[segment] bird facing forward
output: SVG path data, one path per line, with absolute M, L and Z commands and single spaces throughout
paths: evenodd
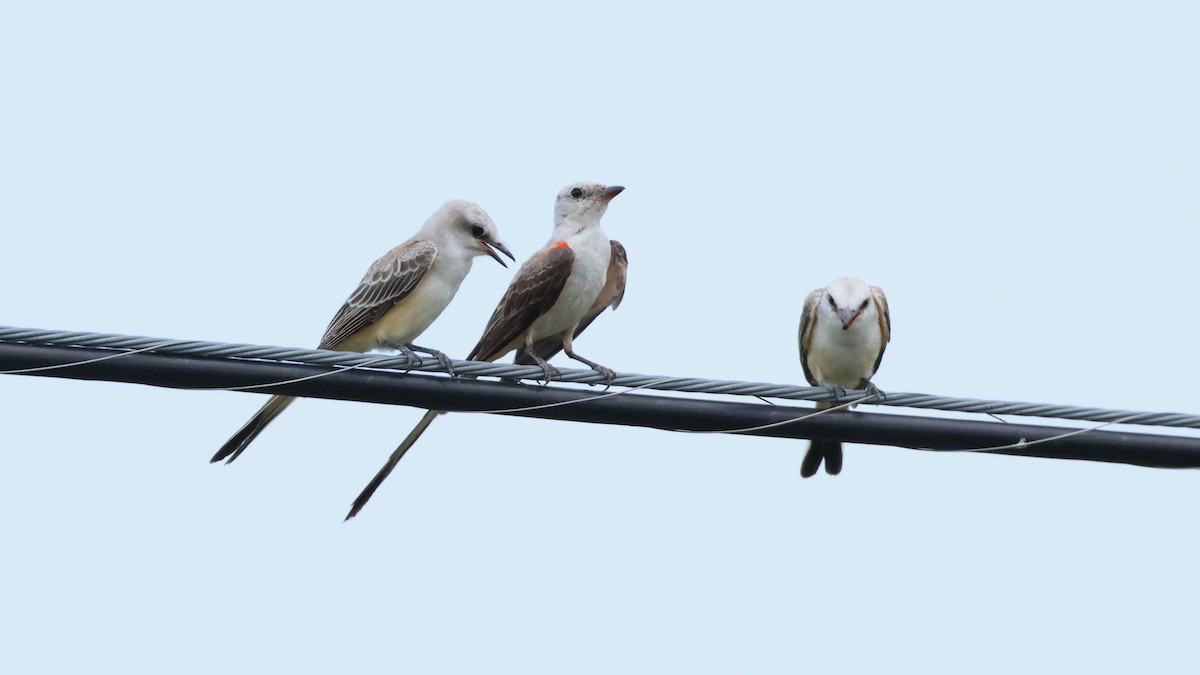
M 890 315 L 886 296 L 879 287 L 870 286 L 857 278 L 843 277 L 832 282 L 828 287 L 812 291 L 806 298 L 802 311 L 799 330 L 799 347 L 801 364 L 807 381 L 813 386 L 834 386 L 844 388 L 875 388 L 869 381 L 878 369 L 890 336 Z M 826 472 L 834 476 L 841 471 L 843 460 L 842 444 L 838 441 L 813 440 L 802 462 L 801 475 L 806 478 L 814 475 L 824 459 Z M 817 402 L 817 409 L 830 408 L 834 404 L 827 402 Z

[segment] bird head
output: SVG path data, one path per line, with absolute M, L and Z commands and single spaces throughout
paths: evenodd
M 595 183 L 576 183 L 565 187 L 557 195 L 555 206 L 555 222 L 556 226 L 570 220 L 578 221 L 584 227 L 598 223 L 607 208 L 609 201 L 625 189 L 621 186 L 607 186 Z
M 830 284 L 825 295 L 826 311 L 836 316 L 840 321 L 844 330 L 849 330 L 858 319 L 864 316 L 870 317 L 877 312 L 872 300 L 870 288 L 867 284 L 858 279 L 849 277 L 842 277 Z
M 515 262 L 515 258 L 498 236 L 498 229 L 488 214 L 478 205 L 472 202 L 463 200 L 449 200 L 430 219 L 425 226 L 434 228 L 434 235 L 453 243 L 470 256 L 488 255 L 505 267 L 508 266 L 497 252 L 502 253 Z

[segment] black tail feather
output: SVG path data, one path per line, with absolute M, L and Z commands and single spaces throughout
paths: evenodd
M 272 396 L 256 414 L 225 443 L 210 460 L 212 464 L 228 458 L 227 463 L 234 461 L 265 428 L 276 417 L 294 401 L 294 397 L 286 396 Z
M 422 418 L 414 428 L 391 455 L 387 461 L 363 490 L 355 500 L 350 511 L 345 517 L 344 522 L 354 518 L 366 504 L 410 448 L 419 438 L 437 416 L 442 413 L 437 410 L 430 410 Z
M 843 463 L 843 454 L 841 442 L 833 441 L 817 441 L 813 440 L 803 460 L 799 474 L 804 478 L 814 476 L 824 460 L 826 472 L 831 475 L 836 475 L 840 473 Z

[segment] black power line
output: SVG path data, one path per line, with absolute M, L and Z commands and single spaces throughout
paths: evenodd
M 0 371 L 73 364 L 24 374 L 86 380 L 116 381 L 182 389 L 224 389 L 253 387 L 256 392 L 401 405 L 456 411 L 471 411 L 581 422 L 647 427 L 672 431 L 727 432 L 783 422 L 812 412 L 810 408 L 655 395 L 633 392 L 602 396 L 599 388 L 593 390 L 404 373 L 389 370 L 351 369 L 315 365 L 225 357 L 115 351 L 111 349 L 0 342 Z M 750 435 L 800 439 L 817 439 L 949 451 L 1020 445 L 984 451 L 1023 456 L 1113 462 L 1161 468 L 1200 468 L 1200 438 L 1098 430 L 1078 433 L 1039 444 L 1027 444 L 1077 431 L 1070 428 L 860 412 L 834 412 L 771 427 L 740 432 Z

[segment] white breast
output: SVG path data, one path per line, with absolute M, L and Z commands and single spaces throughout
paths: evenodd
M 818 382 L 839 385 L 846 387 L 856 387 L 862 379 L 868 379 L 873 375 L 874 365 L 882 347 L 882 334 L 876 317 L 861 317 L 852 324 L 848 330 L 844 330 L 839 319 L 831 313 L 822 312 L 813 331 L 812 339 L 806 354 L 808 368 Z
M 560 334 L 577 325 L 598 296 L 604 285 L 611 254 L 611 246 L 607 236 L 598 228 L 591 228 L 586 231 L 565 240 L 574 254 L 573 268 L 555 305 L 545 314 L 535 320 L 531 327 L 532 340 Z

